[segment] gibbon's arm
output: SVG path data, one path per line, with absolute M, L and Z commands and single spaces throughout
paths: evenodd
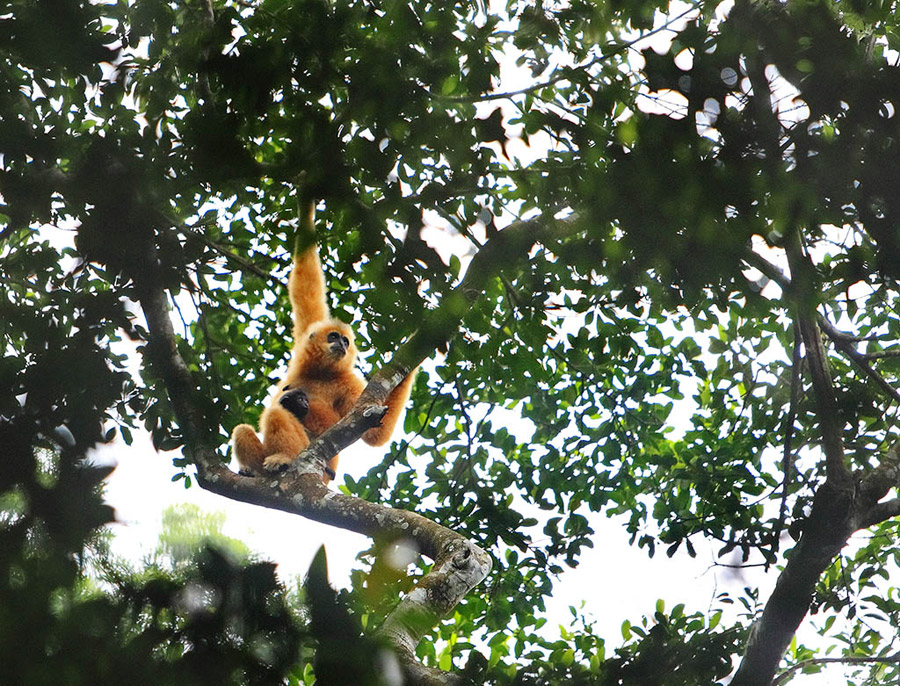
M 381 425 L 368 430 L 361 436 L 367 444 L 374 446 L 380 446 L 389 442 L 393 433 L 395 426 L 401 415 L 409 398 L 418 368 L 416 368 L 399 384 L 389 394 L 385 402 L 388 409 L 381 421 Z
M 298 231 L 294 250 L 293 267 L 289 280 L 289 293 L 293 315 L 293 338 L 296 350 L 303 334 L 311 323 L 331 318 L 327 304 L 325 279 L 316 248 L 314 221 L 315 202 L 305 201 L 301 209 L 300 227 Z

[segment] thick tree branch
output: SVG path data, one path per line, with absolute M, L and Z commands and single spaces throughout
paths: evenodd
M 769 686 L 785 651 L 806 613 L 817 581 L 838 556 L 852 534 L 857 531 L 900 514 L 900 500 L 878 502 L 900 483 L 900 450 L 896 444 L 883 455 L 879 466 L 858 480 L 854 488 L 848 489 L 828 479 L 816 492 L 811 513 L 805 524 L 802 537 L 793 549 L 760 618 L 754 626 L 740 666 L 731 686 Z
M 817 491 L 811 512 L 799 542 L 789 553 L 788 562 L 778 578 L 776 585 L 751 633 L 739 668 L 732 681 L 732 686 L 769 686 L 785 651 L 808 610 L 815 584 L 839 553 L 852 533 L 853 493 L 826 481 Z
M 892 489 L 900 487 L 900 444 L 894 444 L 881 459 L 880 464 L 862 479 L 858 487 L 859 499 L 856 528 L 863 529 L 881 522 L 900 514 L 900 501 L 896 500 L 881 502 Z
M 869 512 L 869 518 L 863 522 L 865 527 L 872 526 L 896 517 L 900 515 L 900 499 L 894 499 L 874 505 Z
M 153 268 L 138 270 L 138 289 L 151 337 L 150 350 L 153 363 L 166 386 L 177 419 L 187 439 L 185 451 L 197 468 L 197 481 L 204 489 L 233 499 L 285 511 L 360 533 L 378 540 L 405 540 L 435 562 L 430 570 L 389 616 L 380 631 L 396 649 L 410 684 L 458 684 L 457 676 L 423 667 L 415 658 L 415 646 L 428 631 L 489 573 L 491 564 L 490 556 L 466 538 L 415 513 L 394 509 L 332 491 L 321 483 L 322 466 L 328 458 L 359 438 L 370 425 L 374 408 L 379 408 L 392 389 L 436 348 L 444 346 L 455 333 L 470 305 L 483 290 L 487 282 L 507 267 L 522 262 L 533 244 L 570 224 L 574 219 L 558 221 L 539 219 L 516 223 L 492 237 L 473 258 L 465 277 L 438 308 L 428 313 L 421 326 L 395 353 L 391 363 L 376 371 L 353 410 L 311 444 L 285 475 L 246 477 L 231 472 L 220 460 L 201 411 L 202 399 L 178 350 L 165 292 L 152 280 Z M 147 265 L 155 265 L 154 246 L 148 246 Z

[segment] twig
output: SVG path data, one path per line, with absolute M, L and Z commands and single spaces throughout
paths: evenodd
M 177 231 L 190 238 L 195 238 L 199 240 L 206 246 L 229 261 L 239 265 L 242 270 L 249 272 L 267 281 L 282 287 L 285 285 L 270 273 L 260 268 L 248 260 L 232 252 L 223 246 L 210 239 L 195 228 L 204 225 L 201 223 L 189 226 L 170 217 L 161 215 L 165 222 Z M 278 261 L 267 256 L 273 263 Z
M 884 657 L 859 657 L 853 656 L 821 658 L 811 658 L 797 663 L 788 668 L 776 677 L 772 682 L 773 686 L 777 686 L 786 681 L 797 671 L 816 664 L 885 664 L 900 663 L 900 652 Z
M 888 351 L 884 354 L 876 353 L 866 354 L 860 353 L 851 343 L 869 339 L 857 337 L 837 329 L 823 316 L 817 313 L 816 322 L 823 333 L 834 342 L 836 349 L 842 353 L 867 376 L 874 381 L 883 392 L 896 402 L 900 404 L 900 392 L 888 383 L 886 379 L 869 364 L 870 360 L 882 357 L 900 356 L 900 351 Z M 793 284 L 790 278 L 774 265 L 757 253 L 748 248 L 742 257 L 743 261 L 748 265 L 759 270 L 768 278 L 776 283 L 784 290 L 791 288 Z
M 570 80 L 572 72 L 581 71 L 586 71 L 618 54 L 627 51 L 643 40 L 669 29 L 676 23 L 698 9 L 698 5 L 694 4 L 676 16 L 671 18 L 661 25 L 642 34 L 631 40 L 614 45 L 608 50 L 580 65 L 575 66 L 544 81 L 518 90 L 498 93 L 493 93 L 477 97 L 451 96 L 444 96 L 425 89 L 429 96 L 446 101 L 462 103 L 478 103 L 512 98 L 541 90 L 553 86 L 561 81 Z
M 782 493 L 780 502 L 778 519 L 774 530 L 772 543 L 773 551 L 777 551 L 781 534 L 783 530 L 787 514 L 787 500 L 789 493 L 790 480 L 793 469 L 793 447 L 794 425 L 802 387 L 801 382 L 801 356 L 800 352 L 801 342 L 799 330 L 795 325 L 793 329 L 794 339 L 792 355 L 789 410 L 785 420 L 784 441 L 782 465 L 783 478 L 782 483 Z

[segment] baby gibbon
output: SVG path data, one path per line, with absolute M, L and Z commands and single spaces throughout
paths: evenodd
M 279 385 L 277 393 L 260 417 L 259 429 L 263 437 L 262 442 L 251 425 L 239 424 L 232 432 L 234 451 L 242 473 L 262 473 L 292 463 L 311 441 L 347 414 L 357 401 L 366 384 L 354 369 L 357 352 L 353 330 L 344 322 L 331 318 L 326 299 L 325 280 L 314 241 L 310 240 L 307 246 L 296 250 L 289 282 L 289 293 L 293 316 L 293 350 L 286 376 Z M 414 370 L 386 398 L 387 409 L 379 425 L 366 431 L 362 440 L 375 447 L 387 443 L 409 397 L 416 371 Z M 314 234 L 313 221 L 314 205 L 310 203 L 301 216 L 301 228 Z M 334 479 L 339 455 L 330 458 L 323 481 Z

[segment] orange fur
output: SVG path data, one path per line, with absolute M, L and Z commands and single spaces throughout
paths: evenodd
M 232 435 L 234 453 L 243 472 L 260 473 L 293 462 L 309 443 L 350 411 L 365 387 L 365 381 L 353 370 L 357 352 L 352 329 L 346 324 L 330 317 L 326 297 L 324 276 L 314 242 L 295 255 L 289 282 L 289 294 L 292 307 L 294 345 L 286 376 L 279 385 L 278 391 L 261 415 L 259 428 L 263 438 L 262 442 L 252 427 L 245 423 L 234 428 Z M 415 374 L 415 370 L 391 392 L 386 401 L 387 409 L 380 426 L 367 430 L 363 436 L 364 441 L 375 446 L 387 443 L 409 397 Z M 281 399 L 287 392 L 301 388 L 308 402 L 308 410 L 301 421 L 281 405 Z M 312 206 L 302 226 L 312 231 Z M 330 470 L 336 470 L 339 455 L 335 455 L 329 462 Z

